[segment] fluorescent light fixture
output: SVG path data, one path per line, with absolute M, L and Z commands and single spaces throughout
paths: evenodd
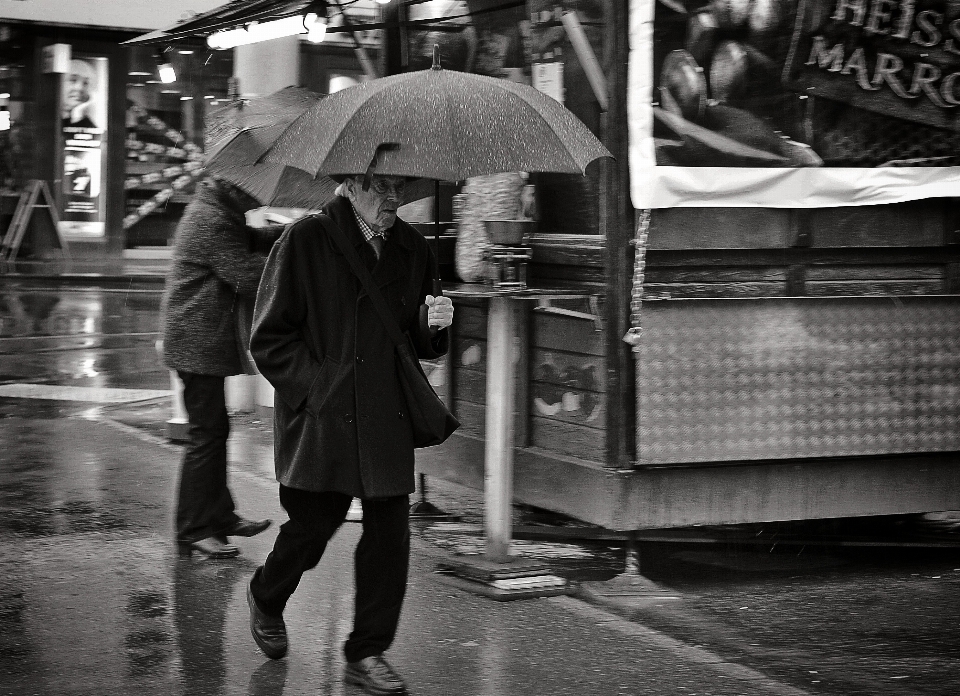
M 11 94 L 7 92 L 2 92 L 4 93 L 0 93 L 0 99 L 10 99 L 11 95 Z
M 130 76 L 150 76 L 152 73 L 147 72 L 143 71 L 132 71 L 128 72 L 129 77 Z
M 377 3 L 383 5 L 389 4 L 391 0 L 376 0 Z
M 293 36 L 306 33 L 309 41 L 316 43 L 322 41 L 326 31 L 326 20 L 315 13 L 310 13 L 305 16 L 298 15 L 267 22 L 253 22 L 244 27 L 215 32 L 206 39 L 210 48 L 220 50 L 289 36 Z
M 171 83 L 175 82 L 177 78 L 175 70 L 172 64 L 168 63 L 163 63 L 158 66 L 158 72 L 161 82 L 166 83 Z
M 192 100 L 194 98 L 191 96 L 181 96 L 180 99 L 182 101 Z
M 186 49 L 179 49 L 178 52 L 179 53 L 183 55 L 189 55 L 194 53 L 194 50 Z

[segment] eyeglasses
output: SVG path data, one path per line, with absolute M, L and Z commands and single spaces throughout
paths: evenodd
M 371 181 L 370 188 L 377 194 L 383 196 L 391 193 L 398 198 L 402 198 L 407 184 L 406 179 L 401 179 L 394 181 L 382 178 L 376 178 Z

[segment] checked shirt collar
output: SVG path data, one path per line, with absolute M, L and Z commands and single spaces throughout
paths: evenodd
M 359 214 L 351 201 L 350 204 L 356 221 L 365 240 L 369 242 L 376 236 L 381 236 L 385 242 L 388 238 L 389 230 L 379 233 L 375 232 L 363 219 Z

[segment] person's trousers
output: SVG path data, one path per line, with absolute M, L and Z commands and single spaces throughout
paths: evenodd
M 191 542 L 222 534 L 240 519 L 235 512 L 235 505 L 227 484 L 227 442 L 230 430 L 229 418 L 225 401 L 225 377 L 177 371 L 183 385 L 183 399 L 189 420 L 188 439 L 181 467 L 175 519 L 175 533 L 178 541 Z
M 355 600 L 353 629 L 344 646 L 346 661 L 354 662 L 386 651 L 393 642 L 399 621 L 407 582 L 410 544 L 409 517 L 409 496 L 404 495 L 388 498 L 362 500 L 362 534 L 355 551 Z M 304 491 L 280 485 L 280 501 L 290 518 L 282 525 L 274 545 L 263 566 L 256 571 L 251 581 L 251 591 L 260 609 L 269 615 L 280 616 L 289 598 L 297 587 L 304 572 L 313 568 L 319 563 L 328 542 L 346 518 L 352 497 L 341 493 Z

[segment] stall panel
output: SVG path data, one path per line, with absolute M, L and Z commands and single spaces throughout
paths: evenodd
M 808 298 L 741 300 L 672 300 L 645 303 L 642 337 L 637 346 L 638 461 L 641 465 L 960 451 L 960 298 L 940 297 Z
M 601 461 L 604 453 L 606 415 L 604 411 L 605 373 L 602 334 L 597 318 L 588 311 L 551 306 L 542 306 L 533 311 L 531 339 L 530 429 L 530 444 L 545 450 L 592 461 Z
M 487 348 L 487 314 L 485 304 L 480 300 L 457 300 L 452 333 L 453 339 L 451 349 L 454 369 L 453 384 L 453 410 L 461 422 L 461 433 L 483 438 L 485 427 L 486 372 Z

